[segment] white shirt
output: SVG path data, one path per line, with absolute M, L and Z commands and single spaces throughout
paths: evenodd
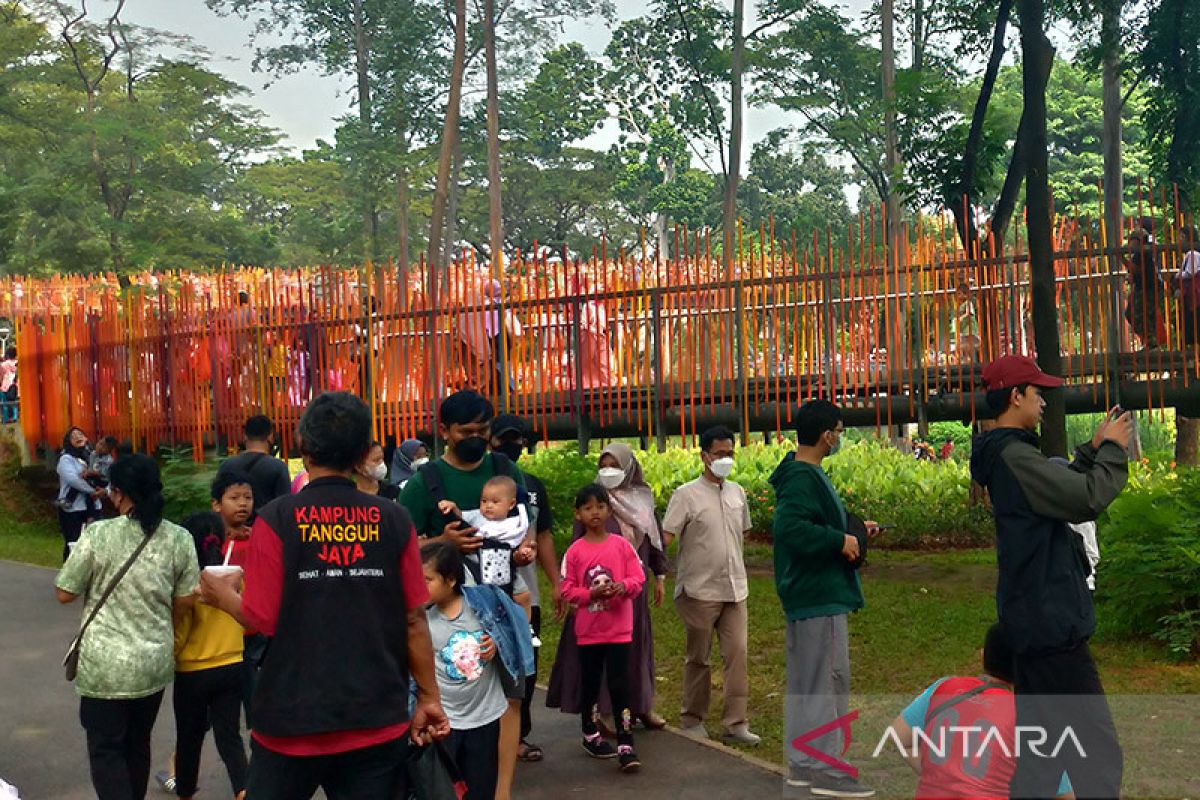
M 1190 250 L 1185 254 L 1180 268 L 1179 277 L 1184 278 L 1196 277 L 1200 272 L 1200 251 Z
M 1095 569 L 1100 560 L 1100 555 L 1097 538 L 1097 527 L 1094 521 L 1079 523 L 1068 523 L 1069 527 L 1081 536 L 1089 564 L 1093 572 L 1087 578 L 1087 583 L 1090 590 L 1094 592 L 1096 587 L 1095 578 Z
M 499 541 L 513 549 L 521 545 L 527 535 L 529 527 L 528 515 L 524 505 L 517 504 L 518 515 L 506 517 L 502 520 L 492 520 L 485 518 L 480 510 L 476 509 L 461 512 L 462 519 L 468 525 L 477 529 L 479 535 L 486 539 Z

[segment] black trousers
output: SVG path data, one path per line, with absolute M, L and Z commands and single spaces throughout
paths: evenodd
M 257 633 L 243 637 L 244 644 L 242 668 L 242 681 L 243 703 L 247 730 L 253 730 L 251 714 L 251 702 L 258 677 L 259 669 L 265 657 L 270 640 L 267 636 Z
M 80 703 L 80 721 L 86 733 L 91 778 L 98 800 L 142 800 L 146 793 L 151 765 L 151 735 L 164 693 L 160 691 L 147 697 L 134 699 L 103 699 L 83 697 Z
M 454 760 L 467 787 L 465 800 L 494 800 L 498 776 L 499 757 L 498 748 L 500 729 L 500 719 L 488 724 L 471 730 L 453 730 L 445 742 L 445 747 Z
M 526 677 L 525 692 L 521 705 L 521 714 L 520 737 L 523 741 L 530 735 L 532 728 L 531 704 L 536 688 L 539 654 L 540 648 L 534 648 L 534 674 Z M 531 611 L 531 626 L 535 634 L 540 637 L 541 629 L 541 606 L 532 606 Z
M 408 735 L 397 739 L 374 746 L 332 755 L 307 757 L 289 756 L 274 752 L 253 741 L 247 795 L 254 800 L 309 800 L 320 787 L 329 800 L 394 800 L 408 797 L 406 763 Z
M 248 762 L 240 729 L 243 674 L 241 662 L 229 665 L 200 671 L 176 673 L 173 696 L 173 704 L 176 722 L 176 794 L 181 797 L 190 797 L 196 792 L 204 738 L 210 723 L 217 749 L 225 766 L 234 796 L 246 788 Z
M 70 512 L 59 509 L 58 514 L 60 530 L 64 540 L 63 553 L 64 564 L 70 554 L 70 544 L 77 542 L 88 519 L 93 516 L 93 512 L 87 510 Z
M 629 700 L 629 680 L 628 676 L 630 643 L 610 644 L 580 645 L 578 649 L 581 673 L 581 696 L 580 701 L 582 729 L 585 736 L 593 735 L 597 730 L 593 717 L 593 708 L 599 698 L 602 680 L 606 680 L 619 744 L 633 746 L 632 717 Z
M 1017 726 L 1045 732 L 1045 743 L 1034 748 L 1029 746 L 1031 736 L 1023 734 L 1015 772 L 1010 785 L 1010 797 L 1015 798 L 1050 798 L 1055 797 L 1062 773 L 1067 773 L 1076 797 L 1082 800 L 1119 797 L 1123 768 L 1123 758 L 1108 704 L 1088 644 L 1084 642 L 1067 650 L 1041 655 L 1020 654 L 1015 659 L 1014 682 Z

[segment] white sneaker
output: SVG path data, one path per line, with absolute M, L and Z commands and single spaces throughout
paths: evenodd
M 681 734 L 690 738 L 698 740 L 707 740 L 709 736 L 703 724 L 697 724 L 692 726 L 682 727 L 678 730 Z
M 759 744 L 761 740 L 760 736 L 750 731 L 747 724 L 742 724 L 736 726 L 725 733 L 722 738 L 726 741 L 736 743 L 748 745 L 755 745 Z

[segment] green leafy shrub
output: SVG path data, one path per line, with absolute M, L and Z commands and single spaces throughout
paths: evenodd
M 1097 569 L 1097 601 L 1102 607 L 1098 614 L 1102 630 L 1120 636 L 1151 636 L 1166 643 L 1171 653 L 1181 657 L 1200 654 L 1200 471 L 1187 469 L 1176 472 L 1141 464 L 1132 469 L 1130 484 L 1099 521 L 1101 560 Z
M 954 446 L 952 456 L 955 460 L 966 462 L 970 455 L 973 435 L 971 426 L 955 421 L 931 422 L 928 441 L 938 450 L 947 439 L 951 440 Z
M 194 512 L 210 510 L 211 506 L 210 488 L 219 464 L 215 462 L 195 463 L 190 447 L 176 447 L 160 449 L 159 458 L 165 503 L 164 518 L 177 523 Z
M 865 438 L 846 442 L 839 453 L 824 463 L 849 510 L 862 516 L 895 526 L 880 542 L 880 547 L 990 545 L 994 529 L 989 511 L 983 507 L 968 507 L 969 472 L 964 462 L 921 462 L 877 439 Z M 556 536 L 564 543 L 570 536 L 574 495 L 578 488 L 596 479 L 597 455 L 580 456 L 572 446 L 544 447 L 522 460 L 521 466 L 544 481 L 557 519 Z M 776 498 L 767 480 L 782 460 L 794 453 L 794 444 L 786 442 L 770 445 L 754 444 L 738 449 L 733 477 L 747 492 L 754 533 L 769 537 Z M 637 453 L 647 480 L 654 491 L 660 517 L 675 488 L 699 475 L 701 467 L 698 449 L 673 448 L 662 454 L 646 451 Z

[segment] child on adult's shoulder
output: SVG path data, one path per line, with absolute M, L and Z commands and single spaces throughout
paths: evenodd
M 488 634 L 484 620 L 488 615 L 485 609 L 475 609 L 464 591 L 465 569 L 461 555 L 454 545 L 437 542 L 422 546 L 421 553 L 425 579 L 431 601 L 427 615 L 441 701 L 451 725 L 451 733 L 444 744 L 461 770 L 467 786 L 466 800 L 494 797 L 499 767 L 500 719 L 509 707 L 502 674 L 508 670 L 496 657 L 499 653 L 499 643 Z M 502 592 L 495 587 L 474 587 L 471 592 L 492 592 L 492 599 L 502 602 Z M 523 676 L 508 675 L 509 682 L 524 681 Z
M 607 490 L 596 484 L 590 484 L 579 491 L 576 497 L 576 517 L 585 533 L 571 545 L 564 556 L 561 587 L 562 598 L 577 607 L 574 620 L 581 672 L 581 707 L 582 747 L 591 757 L 604 759 L 617 757 L 622 772 L 636 772 L 641 765 L 634 749 L 628 684 L 629 654 L 632 639 L 633 607 L 630 601 L 641 593 L 645 580 L 641 561 L 630 543 L 623 537 L 609 534 L 605 526 L 611 510 Z M 593 715 L 593 708 L 599 696 L 602 680 L 606 680 L 617 727 L 618 748 L 614 751 L 598 730 Z

